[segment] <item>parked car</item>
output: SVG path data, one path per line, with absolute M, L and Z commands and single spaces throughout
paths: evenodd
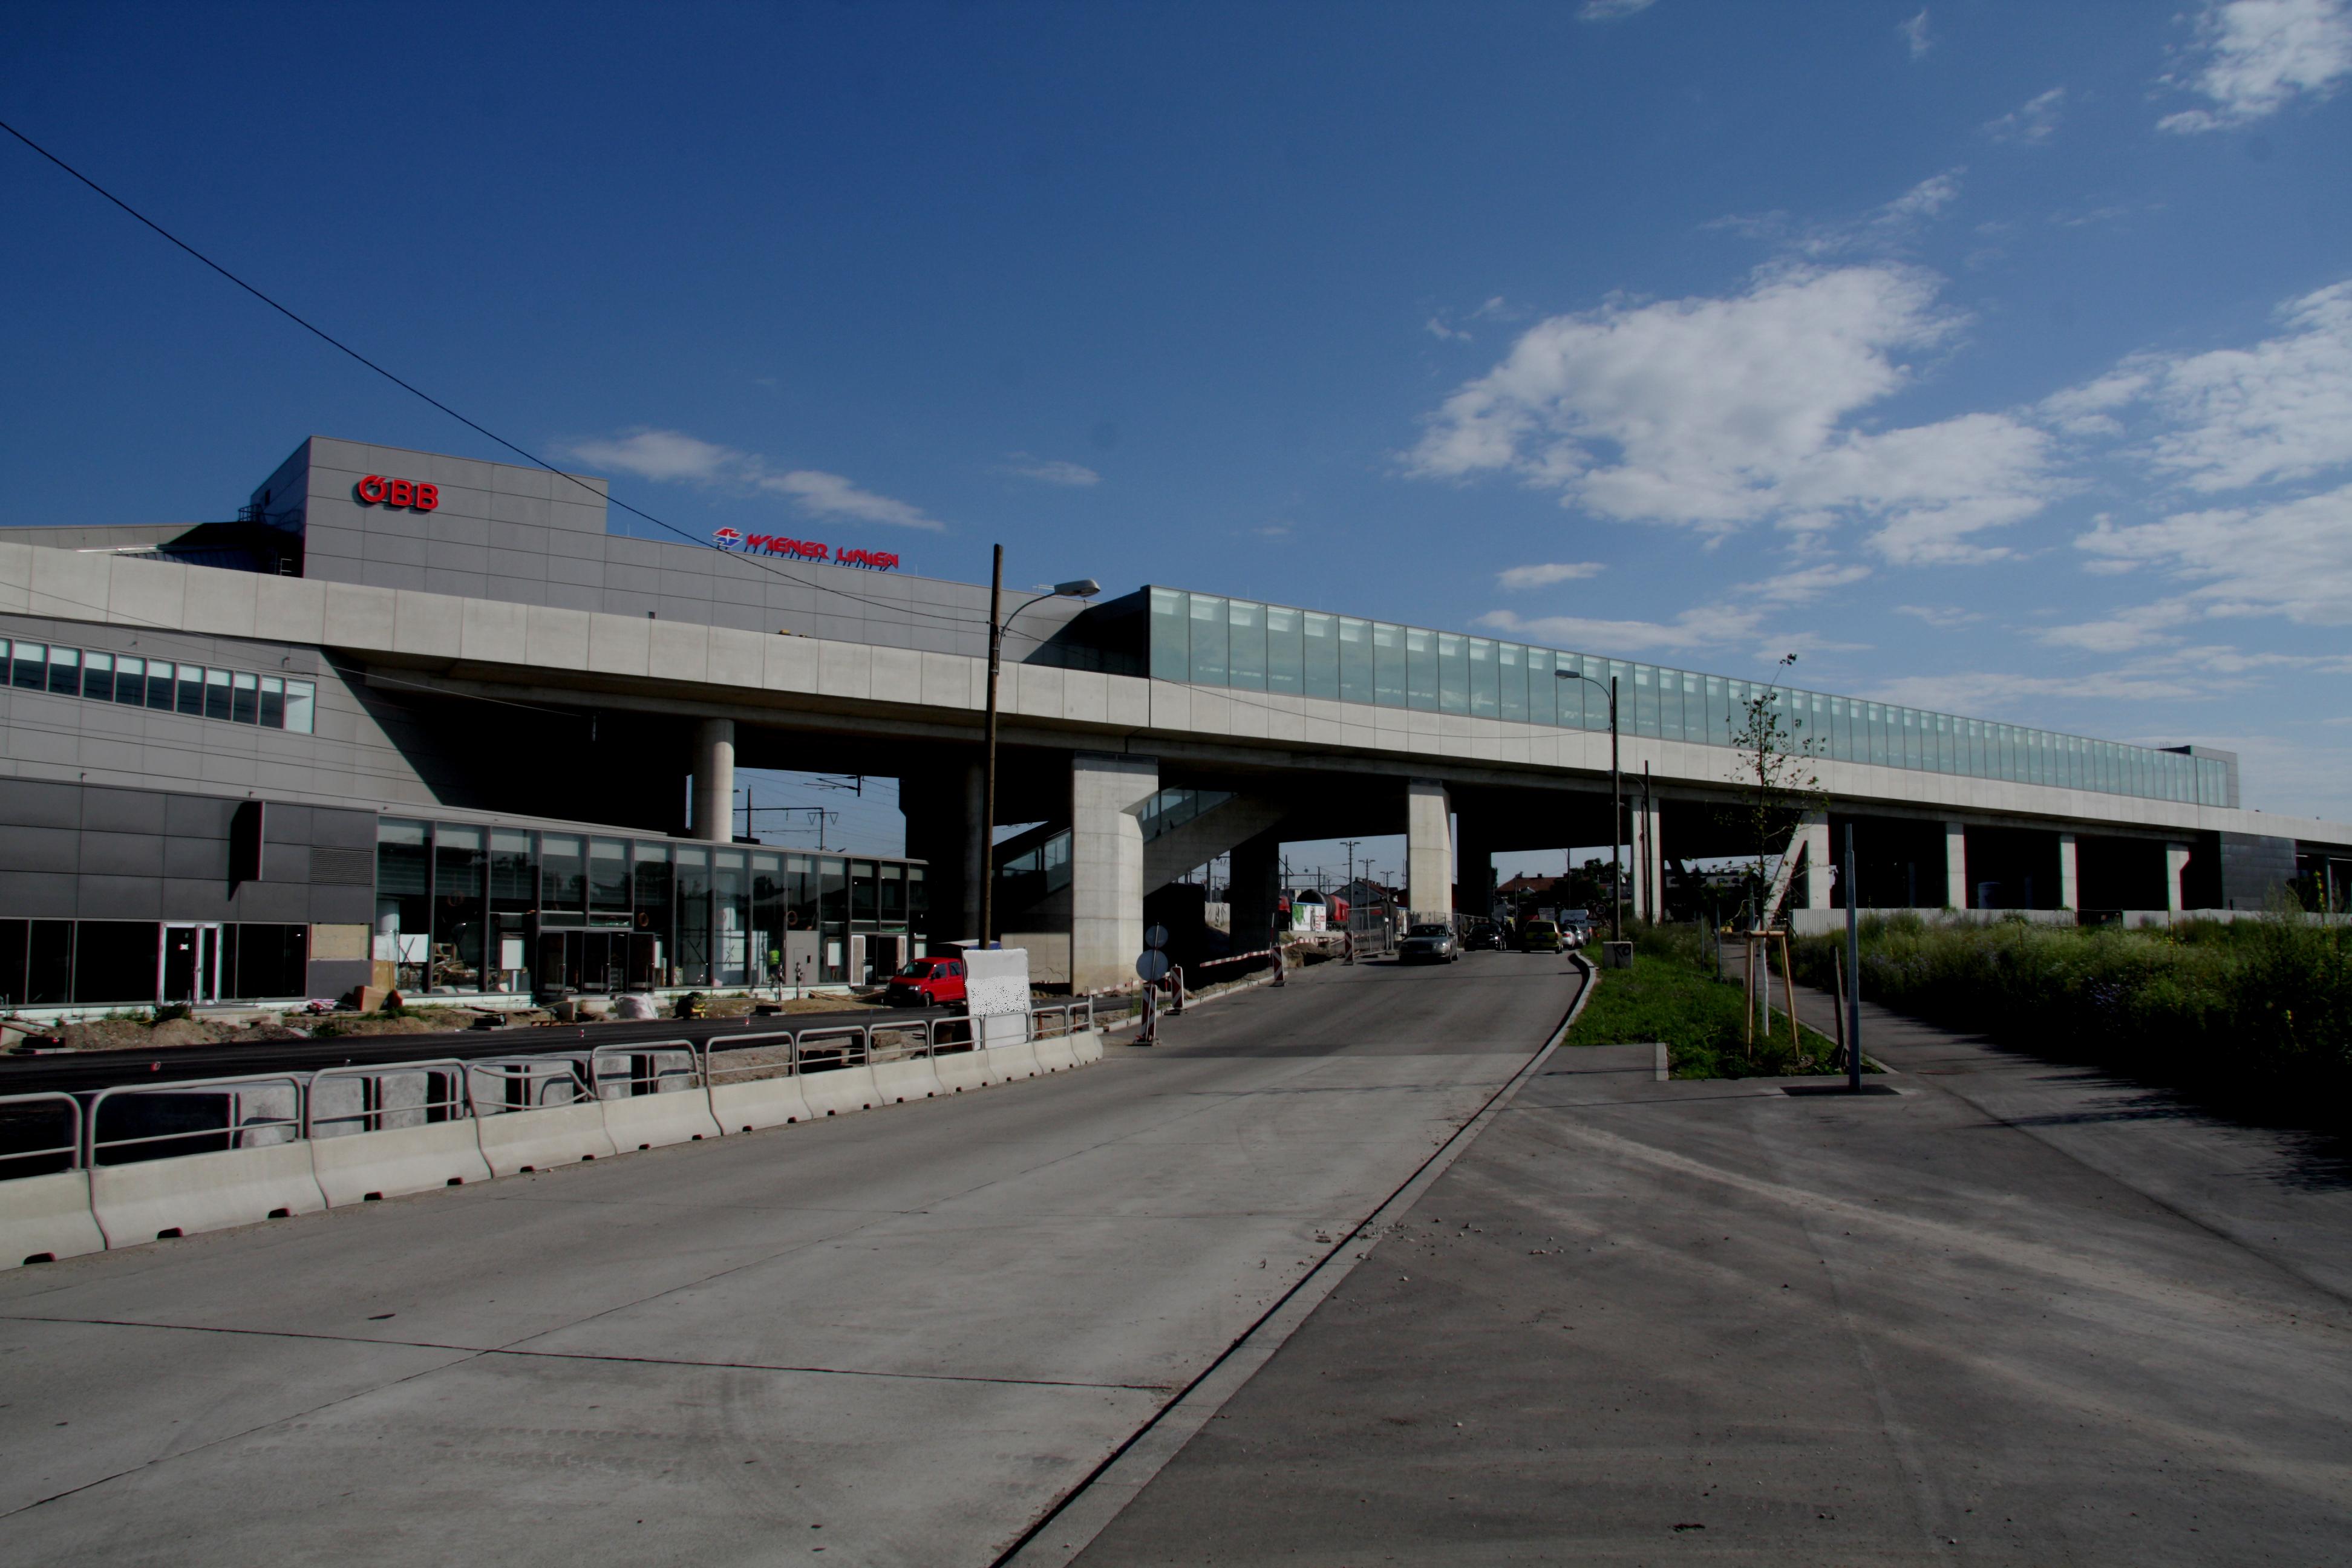
M 1412 925 L 1398 946 L 1399 963 L 1455 963 L 1461 957 L 1461 947 L 1450 927 L 1441 924 L 1431 923 Z
M 888 1005 L 922 1007 L 961 1005 L 967 1002 L 965 962 L 957 956 L 933 955 L 917 958 L 905 964 L 890 977 L 886 991 L 886 1001 Z
M 1520 925 L 1520 946 L 1522 951 L 1532 952 L 1560 952 L 1568 950 L 1560 925 L 1551 921 L 1529 920 Z

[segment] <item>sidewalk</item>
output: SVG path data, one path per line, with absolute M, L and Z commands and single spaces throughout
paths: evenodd
M 2347 1290 L 2352 1203 L 2341 1165 L 2303 1139 L 2221 1124 L 2090 1071 L 2045 1064 L 1864 1009 L 1865 1046 L 1901 1092 L 1861 1100 L 1789 1097 L 1769 1081 L 1654 1083 L 1646 1047 L 1564 1050 L 1287 1343 L 1078 1559 L 1084 1563 L 2322 1563 L 2352 1561 L 2352 1330 Z

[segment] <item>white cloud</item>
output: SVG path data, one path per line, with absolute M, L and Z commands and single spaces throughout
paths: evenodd
M 1933 46 L 1928 28 L 1928 11 L 1924 8 L 1898 26 L 1898 30 L 1906 43 L 1911 58 L 1916 60 L 1924 57 Z
M 1979 622 L 1984 618 L 1982 614 L 1957 606 L 1932 606 L 1905 605 L 1895 606 L 1895 613 L 1916 618 L 1931 626 L 1948 628 Z
M 803 510 L 820 518 L 839 518 L 943 532 L 946 526 L 912 504 L 864 489 L 845 477 L 816 470 L 796 470 L 761 478 L 753 481 L 759 488 L 792 497 Z
M 2327 97 L 2352 70 L 2352 17 L 2342 0 L 2231 0 L 2208 6 L 2198 22 L 2199 46 L 2204 64 L 2181 84 L 2207 98 L 2215 107 L 2175 112 L 2158 122 L 2160 130 L 2191 134 L 2232 127 L 2275 113 L 2299 94 Z
M 2076 547 L 2096 557 L 2134 562 L 2195 586 L 2168 605 L 2203 618 L 2278 616 L 2296 624 L 2332 626 L 2352 625 L 2352 484 L 2334 490 L 2262 506 L 2179 513 L 2151 523 L 2120 527 L 2106 520 L 2075 541 Z
M 1474 335 L 1465 330 L 1455 329 L 1448 326 L 1441 317 L 1432 316 L 1424 324 L 1424 330 L 1442 341 L 1470 341 Z
M 2057 427 L 2079 436 L 2113 437 L 2127 432 L 2123 415 L 2144 405 L 2167 426 L 2150 438 L 2140 455 L 2156 469 L 2208 494 L 2311 477 L 2352 460 L 2352 280 L 2291 300 L 2278 311 L 2286 331 L 2245 349 L 2217 350 L 2195 354 L 2141 354 L 2129 357 L 2106 375 L 2044 400 L 2041 410 Z
M 1566 616 L 1521 617 L 1509 611 L 1495 610 L 1477 618 L 1478 625 L 1517 637 L 1555 643 L 1573 648 L 1587 647 L 1610 650 L 1611 654 L 1706 648 L 1745 640 L 1758 634 L 1762 619 L 1760 612 L 1718 605 L 1686 609 L 1671 623 Z
M 1516 566 L 1497 574 L 1497 585 L 1507 591 L 1518 591 L 1545 586 L 1562 582 L 1588 579 L 1605 570 L 1601 563 L 1553 563 Z
M 615 470 L 662 482 L 682 481 L 707 484 L 719 482 L 745 460 L 744 454 L 674 431 L 638 429 L 615 437 L 577 443 L 569 448 L 570 458 L 594 468 Z
M 764 458 L 674 431 L 641 427 L 614 437 L 574 443 L 566 449 L 569 458 L 590 467 L 634 474 L 657 482 L 679 482 L 786 496 L 810 516 L 840 518 L 931 531 L 944 531 L 945 525 L 912 504 L 862 489 L 845 477 L 812 469 L 772 472 Z
M 2039 144 L 2047 142 L 2057 131 L 2067 92 L 2062 85 L 2038 95 L 2016 110 L 1988 122 L 1980 129 L 1994 140 L 2011 143 Z
M 1865 698 L 1901 705 L 1961 714 L 1996 712 L 2021 700 L 2035 698 L 2179 701 L 2209 695 L 2197 682 L 2181 677 L 2113 671 L 2034 676 L 1998 672 L 1976 671 L 1896 678 L 1858 693 Z
M 1071 461 L 1036 458 L 1025 452 L 1015 452 L 1008 455 L 1008 462 L 998 470 L 1011 476 L 1062 487 L 1077 488 L 1090 487 L 1099 482 L 1100 475 L 1095 470 Z
M 1937 306 L 1937 279 L 1916 268 L 1885 264 L 1769 268 L 1733 297 L 1624 302 L 1538 322 L 1490 372 L 1461 387 L 1431 415 L 1406 467 L 1418 477 L 1461 479 L 1499 472 L 1559 493 L 1562 502 L 1608 518 L 1675 522 L 1718 534 L 1759 521 L 1806 531 L 1853 520 L 1875 526 L 1871 543 L 1890 561 L 1910 563 L 1979 560 L 2004 552 L 1969 536 L 2035 514 L 2058 488 L 2047 470 L 2047 435 L 2006 414 L 1973 414 L 1926 426 L 1872 431 L 1859 418 L 1916 379 L 1906 353 L 1937 350 L 1958 334 L 1962 319 Z M 1932 212 L 1949 200 L 1949 190 L 1930 181 L 1895 205 Z
M 1630 16 L 1647 9 L 1654 0 L 1586 0 L 1579 12 L 1579 19 L 1586 21 L 1606 21 Z
M 1743 590 L 1770 604 L 1785 605 L 1810 603 L 1833 589 L 1871 577 L 1871 568 L 1859 564 L 1822 564 L 1792 570 L 1747 587 Z

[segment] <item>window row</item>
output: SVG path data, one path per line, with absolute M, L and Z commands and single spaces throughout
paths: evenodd
M 885 937 L 896 953 L 929 918 L 924 867 L 902 862 L 724 846 L 386 818 L 379 822 L 374 959 L 394 966 L 394 983 L 404 991 L 527 991 L 558 984 L 588 990 L 699 985 L 863 983 L 884 956 Z
M 36 642 L 0 640 L 0 657 L 12 688 L 303 733 L 314 731 L 316 684 L 306 680 Z
M 2231 804 L 2229 763 L 1913 709 L 1463 635 L 1157 587 L 1150 589 L 1150 675 L 1172 681 L 1605 731 L 1613 681 L 1622 734 L 1732 746 L 1759 699 L 1778 716 L 1790 744 L 1825 758 L 2219 806 Z
M 306 996 L 309 928 L 301 924 L 0 919 L 0 1004 L 14 1007 L 299 999 Z

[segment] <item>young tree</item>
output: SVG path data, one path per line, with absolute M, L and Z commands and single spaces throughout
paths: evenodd
M 1812 762 L 1824 752 L 1824 737 L 1808 733 L 1806 721 L 1789 712 L 1783 689 L 1772 682 L 1755 688 L 1740 707 L 1741 721 L 1731 738 L 1738 754 L 1733 779 L 1740 787 L 1741 802 L 1735 816 L 1742 837 L 1753 847 L 1748 868 L 1751 898 L 1759 900 L 1769 888 L 1775 864 L 1788 847 L 1794 829 L 1808 812 L 1820 809 L 1826 800 Z M 1790 652 L 1777 662 L 1782 670 L 1791 668 L 1798 656 Z M 1815 867 L 1810 874 L 1827 876 L 1827 867 Z

